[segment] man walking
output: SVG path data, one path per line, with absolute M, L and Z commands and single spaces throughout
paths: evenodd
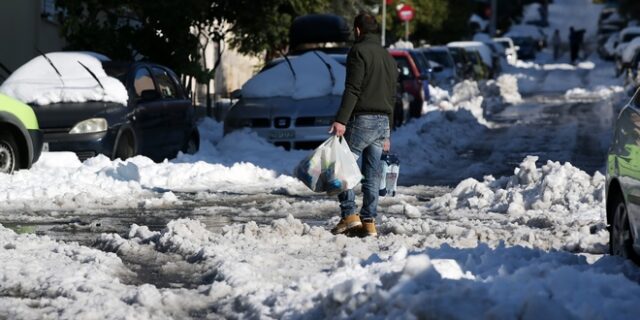
M 383 151 L 390 150 L 390 130 L 393 119 L 398 74 L 397 65 L 394 59 L 381 45 L 378 23 L 372 14 L 362 13 L 354 18 L 354 30 L 356 41 L 348 53 L 345 87 L 340 108 L 329 132 L 339 137 L 344 137 L 356 159 L 361 158 L 361 170 L 364 177 L 362 184 L 363 204 L 359 214 L 356 213 L 355 193 L 352 189 L 342 192 L 339 197 L 342 220 L 331 230 L 335 234 L 342 234 L 364 236 L 377 236 L 375 221 L 377 209 L 381 171 L 380 159 Z

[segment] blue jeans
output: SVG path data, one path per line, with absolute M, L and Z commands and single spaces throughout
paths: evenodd
M 347 125 L 344 137 L 357 160 L 361 160 L 360 166 L 364 179 L 362 182 L 363 204 L 360 214 L 362 219 L 377 217 L 377 208 L 381 175 L 381 164 L 380 160 L 383 150 L 383 146 L 384 140 L 390 136 L 390 129 L 387 115 L 359 115 L 352 118 Z M 340 202 L 341 214 L 343 218 L 356 213 L 355 193 L 352 188 L 339 194 L 338 198 Z

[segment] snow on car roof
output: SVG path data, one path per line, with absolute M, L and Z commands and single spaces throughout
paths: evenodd
M 628 27 L 624 29 L 620 32 L 619 38 L 622 39 L 627 35 L 630 34 L 640 34 L 640 27 L 634 26 L 630 27 Z
M 44 105 L 67 102 L 72 103 L 77 103 L 89 101 L 97 101 L 114 102 L 126 105 L 128 100 L 128 94 L 124 85 L 118 80 L 107 75 L 103 69 L 101 61 L 110 61 L 106 56 L 91 52 L 55 52 L 37 56 L 23 65 L 10 75 L 8 79 L 0 86 L 0 92 L 15 98 L 25 103 Z M 88 68 L 98 79 L 100 84 L 87 70 Z
M 475 49 L 479 52 L 482 59 L 484 63 L 488 65 L 489 67 L 493 66 L 492 56 L 491 49 L 485 44 L 481 42 L 477 41 L 458 41 L 454 42 L 447 43 L 447 46 L 454 47 L 470 48 Z
M 291 66 L 286 62 L 281 63 L 267 70 L 256 75 L 245 83 L 242 88 L 242 96 L 248 98 L 291 97 L 294 99 L 302 99 L 332 95 L 341 95 L 344 90 L 344 85 L 346 73 L 346 68 L 329 55 L 319 51 L 311 51 L 293 59 L 289 59 Z
M 531 37 L 535 39 L 539 39 L 542 36 L 541 31 L 538 27 L 531 25 L 513 25 L 505 35 L 507 37 Z

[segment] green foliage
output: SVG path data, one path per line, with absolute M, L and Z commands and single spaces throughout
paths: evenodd
M 232 30 L 231 44 L 240 52 L 248 54 L 259 54 L 266 51 L 268 56 L 272 56 L 278 53 L 286 53 L 289 39 L 289 27 L 296 17 L 311 13 L 322 13 L 328 11 L 329 3 L 325 0 L 279 0 L 263 1 L 239 0 L 234 2 L 238 8 Z
M 624 16 L 634 19 L 640 19 L 640 2 L 636 0 L 619 0 L 619 12 Z
M 431 44 L 444 43 L 458 39 L 469 33 L 468 20 L 472 12 L 473 8 L 472 2 L 468 0 L 407 0 L 402 2 L 411 5 L 415 10 L 415 18 L 409 22 L 410 41 L 417 42 L 423 40 Z M 405 24 L 397 18 L 396 5 L 401 2 L 395 1 L 392 5 L 388 6 L 386 19 L 387 27 L 387 31 L 398 39 L 404 38 L 405 32 Z

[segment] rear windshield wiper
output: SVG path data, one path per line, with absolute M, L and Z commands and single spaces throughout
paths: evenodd
M 46 60 L 54 70 L 58 76 L 60 81 L 61 81 L 63 88 L 65 87 L 65 84 L 62 78 L 62 76 L 60 72 L 50 59 L 40 50 L 37 48 L 36 47 L 37 52 L 45 58 Z
M 296 78 L 296 75 L 295 70 L 294 70 L 289 58 L 288 57 L 286 54 L 283 56 L 289 67 L 293 75 L 295 81 Z

